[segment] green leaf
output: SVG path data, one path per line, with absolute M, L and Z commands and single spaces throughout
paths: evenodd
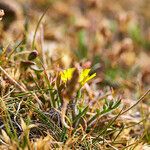
M 86 114 L 89 108 L 89 106 L 86 106 L 88 107 L 84 107 L 86 108 L 82 110 L 84 111 L 82 111 L 74 118 L 73 123 L 77 122 L 78 120 Z

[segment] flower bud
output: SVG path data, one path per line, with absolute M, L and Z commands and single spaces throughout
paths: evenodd
M 29 60 L 33 60 L 38 56 L 38 52 L 35 50 L 34 50 L 29 54 L 28 59 Z
M 4 10 L 0 9 L 0 20 L 2 20 L 2 17 L 5 15 Z

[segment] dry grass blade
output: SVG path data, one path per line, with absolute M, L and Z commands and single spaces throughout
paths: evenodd
M 23 92 L 26 92 L 25 88 L 23 87 L 10 76 L 0 65 L 0 70 L 9 80 L 12 84 L 13 84 L 19 89 Z
M 143 94 L 145 95 L 142 95 L 140 99 L 134 104 L 127 109 L 123 111 L 120 115 L 124 114 L 133 108 L 137 105 L 150 93 L 150 89 L 149 89 Z
M 0 65 L 0 71 L 8 78 L 10 82 L 16 86 L 17 88 L 21 90 L 21 92 L 25 92 L 26 94 L 27 90 L 16 81 L 3 69 Z M 32 93 L 35 98 L 37 101 L 40 107 L 41 105 L 42 107 L 42 103 L 41 102 L 35 93 Z

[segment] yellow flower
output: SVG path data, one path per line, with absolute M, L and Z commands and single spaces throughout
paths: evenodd
M 73 73 L 75 69 L 76 68 L 70 68 L 65 70 L 64 70 L 60 72 L 61 80 L 65 83 L 72 78 Z
M 95 73 L 91 75 L 89 75 L 89 73 L 91 69 L 85 69 L 83 70 L 82 70 L 80 75 L 79 78 L 79 82 L 81 85 L 82 86 L 90 80 L 96 76 L 96 73 Z

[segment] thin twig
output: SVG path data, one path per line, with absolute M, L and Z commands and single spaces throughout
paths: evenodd
M 17 88 L 21 90 L 21 92 L 27 92 L 27 90 L 23 87 L 9 75 L 0 65 L 0 71 L 3 72 L 4 75 L 7 76 L 7 77 L 11 83 L 15 85 Z M 33 93 L 33 95 L 40 106 L 42 106 L 41 102 L 35 93 Z
M 23 92 L 26 92 L 25 88 L 23 87 L 10 76 L 0 65 L 0 71 L 3 72 L 4 75 L 7 76 L 7 77 L 11 83 L 15 85 L 17 87 Z
M 142 95 L 138 101 L 134 104 L 122 112 L 120 115 L 124 114 L 130 110 L 143 100 L 149 93 L 150 91 L 150 89 L 148 90 L 143 94 L 145 95 Z

